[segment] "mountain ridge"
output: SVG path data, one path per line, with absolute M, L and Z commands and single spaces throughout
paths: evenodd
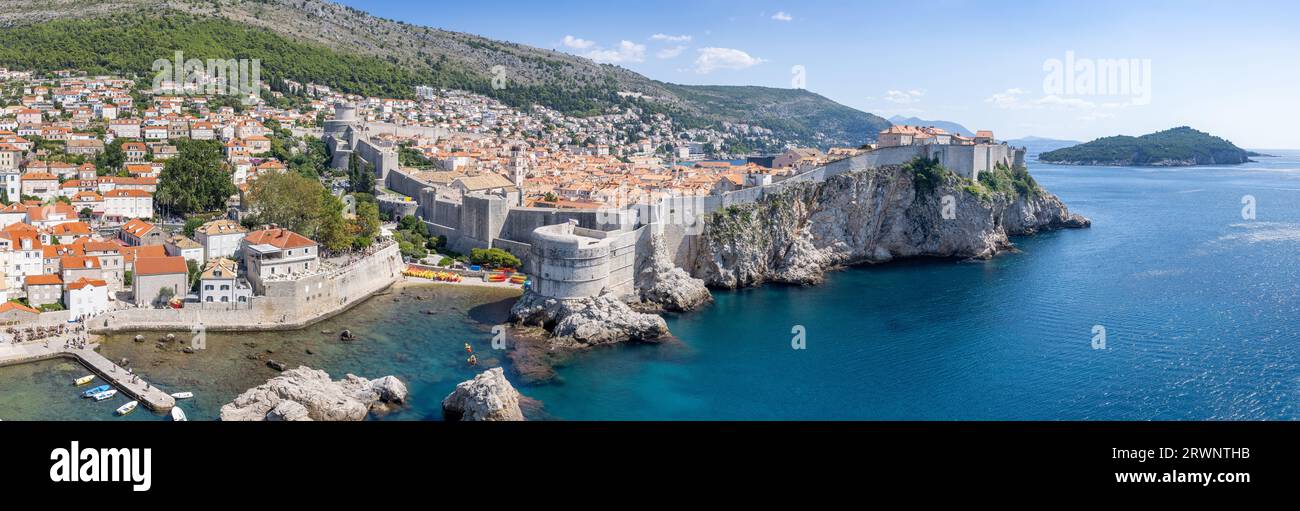
M 651 79 L 627 69 L 552 50 L 377 17 L 355 8 L 321 0 L 108 0 L 97 2 L 82 0 L 11 0 L 0 15 L 0 31 L 77 20 L 117 19 L 122 16 L 169 19 L 181 15 L 201 20 L 220 19 L 273 33 L 293 42 L 318 46 L 348 55 L 366 56 L 415 74 L 451 75 L 450 81 L 518 107 L 526 107 L 531 101 L 575 115 L 591 115 L 634 106 L 644 111 L 668 113 L 685 126 L 716 125 L 723 122 L 757 125 L 773 130 L 778 137 L 807 146 L 856 145 L 875 139 L 876 133 L 889 124 L 883 118 L 850 108 L 807 90 L 746 86 L 741 87 L 678 85 Z M 495 66 L 503 66 L 513 90 L 499 90 L 490 86 Z M 404 82 L 395 87 L 398 96 L 413 97 L 413 85 Z M 100 54 L 100 61 L 118 56 Z M 166 48 L 166 39 L 154 43 Z

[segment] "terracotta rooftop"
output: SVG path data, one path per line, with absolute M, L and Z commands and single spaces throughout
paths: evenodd
M 57 274 L 48 274 L 44 275 L 39 275 L 27 276 L 24 281 L 26 285 L 30 286 L 37 285 L 62 285 L 61 277 Z
M 264 244 L 274 246 L 281 249 L 285 249 L 315 246 L 315 242 L 303 236 L 283 228 L 272 228 L 252 232 L 245 237 L 245 241 L 250 244 L 255 245 Z
M 88 286 L 101 287 L 106 287 L 107 285 L 106 281 L 99 279 L 91 279 L 83 277 L 75 282 L 68 284 L 68 289 L 81 289 Z
M 135 261 L 135 270 L 134 274 L 138 276 L 145 275 L 183 274 L 188 272 L 188 268 L 184 258 L 179 256 L 174 256 L 170 257 L 141 257 Z

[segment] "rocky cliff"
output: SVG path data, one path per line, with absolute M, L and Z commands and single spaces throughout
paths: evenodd
M 392 376 L 371 380 L 349 374 L 342 380 L 332 381 L 326 372 L 302 366 L 282 373 L 263 384 L 245 392 L 220 409 L 221 421 L 363 421 L 371 411 L 384 412 L 389 405 L 402 404 L 407 398 L 407 389 L 401 381 Z
M 674 264 L 666 249 L 662 234 L 653 234 L 650 239 L 651 255 L 636 275 L 635 284 L 640 301 L 633 306 L 643 312 L 685 312 L 694 310 L 711 303 L 713 299 L 703 280 L 692 277 L 684 270 Z
M 1027 174 L 1002 170 L 995 181 L 972 182 L 942 169 L 917 169 L 916 164 L 872 169 L 835 176 L 822 182 L 795 183 L 754 203 L 727 207 L 710 215 L 701 239 L 701 248 L 689 264 L 690 273 L 714 287 L 732 288 L 757 285 L 766 282 L 817 284 L 827 270 L 847 265 L 885 262 L 898 258 L 923 257 L 987 258 L 1011 246 L 1008 236 L 1034 233 L 1042 230 L 1090 226 L 1089 220 L 1070 212 L 1059 199 L 1037 186 Z

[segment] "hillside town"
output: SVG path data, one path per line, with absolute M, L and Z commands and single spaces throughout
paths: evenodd
M 445 246 L 428 211 L 421 221 L 397 223 L 412 214 L 416 198 L 386 189 L 385 172 L 363 157 L 339 161 L 341 152 L 325 128 L 346 104 L 349 125 L 360 127 L 366 144 L 393 153 L 404 174 L 442 194 L 512 193 L 512 206 L 580 211 L 654 203 L 668 197 L 714 196 L 772 183 L 878 147 L 786 148 L 768 155 L 728 154 L 726 147 L 772 146 L 771 132 L 756 126 L 723 123 L 717 128 L 677 129 L 666 115 L 626 111 L 588 117 L 571 117 L 537 104 L 527 113 L 487 97 L 463 91 L 418 87 L 415 99 L 374 98 L 342 93 L 321 85 L 280 80 L 248 105 L 230 96 L 197 94 L 168 84 L 153 91 L 126 77 L 82 75 L 70 70 L 42 75 L 0 68 L 0 292 L 1 322 L 17 323 L 36 313 L 62 311 L 74 322 L 120 308 L 182 307 L 187 303 L 241 304 L 260 292 L 262 282 L 278 272 L 315 271 L 322 255 L 343 261 L 377 242 L 396 241 L 407 260 L 444 267 L 475 262 Z M 299 175 L 328 191 L 330 204 L 346 204 L 345 225 L 315 220 L 292 225 L 293 212 L 272 213 L 275 196 L 301 183 L 269 185 L 268 175 Z M 934 145 L 968 146 L 993 143 L 991 132 L 967 139 L 934 128 L 895 126 L 879 134 L 881 150 Z M 222 183 L 200 182 L 193 174 L 204 167 Z M 270 261 L 281 256 L 294 264 Z

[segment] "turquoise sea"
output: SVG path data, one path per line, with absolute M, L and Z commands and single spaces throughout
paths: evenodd
M 1020 251 L 981 262 L 926 260 L 840 270 L 819 287 L 773 286 L 715 294 L 716 304 L 699 312 L 667 318 L 677 340 L 659 346 L 625 345 L 582 353 L 560 367 L 554 383 L 519 386 L 523 393 L 542 402 L 545 418 L 577 420 L 781 419 L 1107 419 L 1130 420 L 1225 419 L 1296 419 L 1300 395 L 1300 151 L 1262 151 L 1280 156 L 1238 166 L 1183 168 L 1070 167 L 1031 163 L 1030 170 L 1040 183 L 1094 223 L 1093 227 L 1015 239 Z M 472 341 L 485 364 L 509 364 L 490 350 L 491 326 L 503 320 L 513 296 L 500 291 L 428 286 L 380 296 L 338 317 L 299 333 L 209 334 L 209 350 L 194 355 L 156 348 L 154 340 L 137 344 L 125 336 L 110 339 L 101 350 L 111 358 L 129 357 L 136 370 L 167 390 L 194 390 L 199 396 L 183 405 L 193 419 L 213 419 L 220 405 L 274 374 L 259 357 L 371 377 L 394 374 L 410 384 L 415 401 L 407 409 L 378 419 L 439 419 L 439 400 L 477 370 L 464 365 L 463 342 Z M 61 361 L 0 369 L 0 419 L 109 419 L 118 402 L 89 403 L 75 398 L 69 381 L 85 371 Z M 364 339 L 349 345 L 319 331 L 351 328 Z M 806 350 L 790 348 L 795 326 L 805 329 Z M 1093 349 L 1096 328 L 1105 329 L 1105 349 Z M 1254 203 L 1255 219 L 1243 219 L 1243 200 Z M 124 420 L 163 420 L 144 410 Z

